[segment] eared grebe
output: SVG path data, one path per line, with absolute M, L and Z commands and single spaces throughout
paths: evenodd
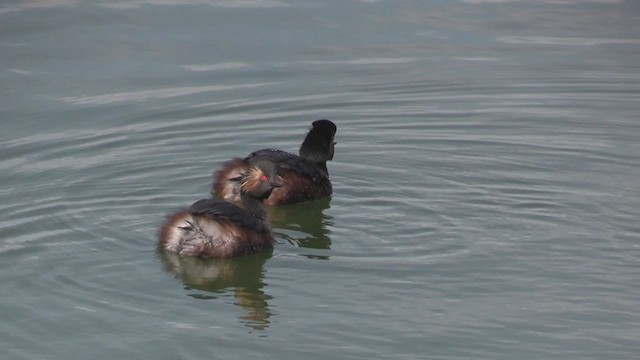
M 270 194 L 274 188 L 281 186 L 280 180 L 277 176 L 275 168 L 270 162 L 258 161 L 237 177 L 228 181 L 239 182 L 240 200 L 240 206 L 226 201 L 210 199 L 202 199 L 196 202 L 187 209 L 168 216 L 161 228 L 159 236 L 159 246 L 163 249 L 185 255 L 203 257 L 231 257 L 273 248 L 274 241 L 270 225 L 267 221 L 262 203 Z
M 222 199 L 236 202 L 240 200 L 240 192 L 237 182 L 231 181 L 256 162 L 267 161 L 275 165 L 279 176 L 283 179 L 283 187 L 276 188 L 263 202 L 268 205 L 287 204 L 322 198 L 331 195 L 332 187 L 327 169 L 326 162 L 333 159 L 335 142 L 334 138 L 337 128 L 332 121 L 323 119 L 314 121 L 299 150 L 299 156 L 284 151 L 273 149 L 265 149 L 256 151 L 243 159 L 235 158 L 223 164 L 221 168 L 214 173 L 214 179 L 211 194 Z

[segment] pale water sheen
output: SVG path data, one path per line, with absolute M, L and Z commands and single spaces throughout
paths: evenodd
M 637 359 L 640 348 L 640 7 L 635 0 L 545 1 L 487 0 L 445 1 L 133 0 L 4 1 L 0 8 L 0 265 L 0 343 L 1 359 L 373 359 Z M 212 172 L 222 161 L 268 146 L 296 152 L 312 120 L 329 117 L 338 125 L 336 157 L 329 167 L 334 186 L 333 199 L 269 209 L 278 243 L 274 251 L 235 259 L 206 262 L 155 253 L 155 233 L 164 215 L 208 195 Z

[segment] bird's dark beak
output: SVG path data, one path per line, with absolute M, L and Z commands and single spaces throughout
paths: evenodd
M 281 187 L 284 185 L 284 181 L 283 180 L 280 176 L 276 176 L 276 178 L 271 182 L 271 186 L 275 188 L 277 187 Z

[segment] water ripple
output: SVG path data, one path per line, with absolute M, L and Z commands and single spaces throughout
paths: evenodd
M 112 104 L 126 102 L 145 101 L 153 99 L 165 99 L 203 93 L 251 88 L 255 88 L 273 85 L 277 83 L 256 83 L 254 84 L 228 85 L 227 86 L 219 85 L 215 85 L 191 87 L 181 87 L 161 89 L 143 90 L 91 96 L 70 96 L 58 98 L 59 100 L 76 105 L 99 105 Z

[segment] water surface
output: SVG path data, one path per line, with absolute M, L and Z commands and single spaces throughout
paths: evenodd
M 1 359 L 227 358 L 392 359 L 635 359 L 640 348 L 640 224 L 640 74 L 640 6 L 634 1 L 597 0 L 537 1 L 500 0 L 432 1 L 145 0 L 61 1 L 8 1 L 0 6 L 0 209 Z M 155 252 L 155 232 L 166 214 L 208 195 L 213 170 L 223 161 L 268 146 L 296 152 L 313 119 L 330 118 L 338 125 L 336 156 L 329 166 L 335 193 L 331 199 L 268 209 L 278 244 L 274 251 L 233 259 L 204 261 Z

